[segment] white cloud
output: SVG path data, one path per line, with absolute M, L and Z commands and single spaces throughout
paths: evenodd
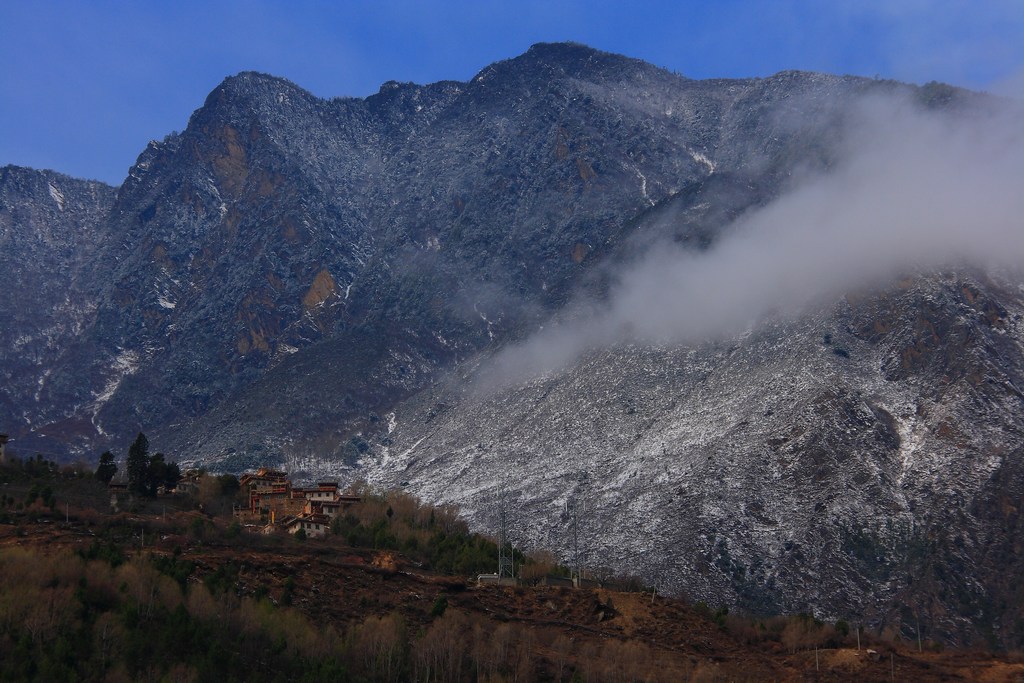
M 840 143 L 842 161 L 827 174 L 806 179 L 795 189 L 737 223 L 710 249 L 701 253 L 661 244 L 637 264 L 620 273 L 605 307 L 581 310 L 570 322 L 546 330 L 498 355 L 491 380 L 516 381 L 561 367 L 592 348 L 627 343 L 691 343 L 738 334 L 770 316 L 796 316 L 857 289 L 882 285 L 902 273 L 961 265 L 1018 267 L 1024 263 L 1024 131 L 1019 116 L 975 110 L 970 117 L 922 111 L 904 100 L 871 98 L 861 101 Z

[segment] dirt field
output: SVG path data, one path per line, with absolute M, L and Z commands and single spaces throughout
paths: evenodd
M 154 516 L 119 517 L 120 545 L 130 553 L 174 554 L 195 564 L 188 581 L 198 583 L 215 572 L 231 577 L 238 595 L 264 595 L 276 602 L 286 600 L 312 618 L 341 627 L 360 623 L 368 617 L 400 613 L 413 632 L 425 630 L 436 617 L 435 607 L 443 598 L 449 612 L 463 615 L 466 627 L 496 634 L 513 627 L 530 631 L 532 652 L 554 679 L 560 667 L 574 667 L 589 653 L 601 653 L 605 660 L 631 660 L 628 673 L 597 675 L 596 680 L 791 681 L 947 681 L 1024 682 L 1024 663 L 1005 661 L 985 653 L 952 650 L 920 653 L 904 644 L 881 643 L 866 637 L 863 650 L 852 648 L 791 651 L 774 640 L 748 645 L 707 616 L 678 600 L 648 594 L 551 587 L 477 587 L 466 579 L 429 574 L 408 563 L 399 553 L 348 548 L 335 538 L 297 542 L 290 538 L 263 539 L 244 535 L 235 542 L 207 541 L 159 532 L 160 524 L 184 527 L 198 513 L 173 512 L 170 520 Z M 52 520 L 0 526 L 0 549 L 12 545 L 32 547 L 44 552 L 86 549 L 97 540 L 97 528 L 85 522 L 67 524 L 56 514 Z

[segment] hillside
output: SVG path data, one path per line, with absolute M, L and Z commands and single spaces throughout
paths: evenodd
M 759 621 L 715 614 L 671 598 L 601 589 L 474 587 L 460 578 L 432 575 L 407 564 L 400 555 L 349 548 L 335 541 L 272 543 L 168 535 L 147 550 L 139 550 L 140 529 L 154 539 L 180 521 L 176 516 L 136 517 L 101 524 L 40 522 L 0 527 L 0 564 L 9 580 L 0 592 L 0 652 L 9 652 L 0 666 L 9 680 L 53 680 L 70 672 L 76 680 L 167 674 L 191 680 L 272 680 L 275 675 L 327 674 L 338 680 L 527 680 L 704 680 L 793 681 L 818 676 L 837 681 L 884 681 L 894 675 L 918 681 L 1012 681 L 1024 671 L 1024 665 L 975 651 L 917 652 L 915 644 L 886 642 L 865 632 L 859 648 L 855 637 L 802 618 Z M 75 604 L 78 613 L 45 611 L 49 598 Z M 11 599 L 15 590 L 32 600 Z M 98 646 L 73 654 L 95 640 Z
M 1005 581 L 1018 565 L 1021 433 L 1020 294 L 1002 283 L 959 277 L 906 282 L 902 291 L 840 305 L 819 317 L 769 325 L 742 338 L 693 346 L 658 348 L 628 347 L 594 354 L 570 368 L 488 396 L 460 379 L 424 392 L 388 416 L 363 463 L 376 482 L 404 486 L 427 499 L 456 503 L 479 528 L 497 528 L 498 498 L 505 498 L 520 545 L 558 548 L 572 558 L 571 505 L 586 508 L 581 533 L 586 566 L 638 572 L 664 589 L 711 602 L 722 600 L 762 614 L 813 611 L 830 619 L 862 619 L 909 633 L 918 617 L 932 636 L 957 642 L 1018 642 L 1022 604 Z

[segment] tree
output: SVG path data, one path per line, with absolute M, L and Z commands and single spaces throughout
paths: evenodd
M 240 483 L 237 477 L 232 474 L 224 474 L 216 476 L 219 484 L 221 496 L 231 497 L 240 491 Z
M 159 487 L 169 490 L 176 487 L 180 479 L 181 475 L 179 466 L 173 462 L 169 463 L 165 461 L 165 456 L 161 453 L 157 453 L 149 459 L 146 487 L 149 496 L 155 496 Z
M 149 458 L 146 476 L 145 488 L 147 496 L 155 497 L 159 486 L 163 481 L 166 464 L 162 453 L 158 453 Z
M 155 496 L 158 488 L 162 486 L 166 490 L 175 488 L 180 478 L 180 467 L 175 463 L 166 463 L 165 456 L 161 453 L 157 453 L 149 459 L 146 485 L 146 489 L 149 496 Z
M 171 490 L 176 488 L 181 479 L 181 471 L 179 465 L 175 462 L 170 462 L 165 465 L 163 483 L 166 490 Z
M 113 454 L 108 450 L 103 453 L 100 457 L 99 464 L 95 473 L 96 478 L 104 484 L 109 484 L 116 473 L 118 468 L 115 463 Z
M 141 431 L 129 449 L 126 465 L 128 478 L 129 488 L 134 492 L 144 495 L 148 494 L 148 485 L 150 462 L 148 455 L 148 439 Z
M 176 487 L 181 477 L 180 467 L 174 462 L 168 463 L 162 453 L 157 453 L 152 456 L 148 455 L 149 441 L 141 431 L 129 449 L 126 465 L 130 490 L 140 495 L 151 497 L 155 496 L 159 488 L 171 489 Z

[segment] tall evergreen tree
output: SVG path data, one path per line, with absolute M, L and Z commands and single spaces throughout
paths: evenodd
M 150 460 L 149 465 L 147 487 L 149 496 L 155 496 L 159 487 L 162 486 L 167 490 L 175 488 L 180 478 L 180 467 L 175 463 L 166 463 L 165 456 L 161 453 L 156 453 Z
M 109 484 L 116 473 L 118 468 L 115 462 L 113 454 L 108 450 L 101 455 L 98 467 L 95 474 L 96 478 L 105 484 Z
M 141 431 L 129 449 L 126 466 L 130 490 L 141 495 L 148 494 L 148 486 L 150 461 L 148 455 L 149 442 L 146 436 Z
M 163 484 L 166 490 L 172 490 L 177 487 L 181 479 L 181 471 L 179 465 L 175 462 L 170 462 L 165 466 Z
M 147 495 L 152 497 L 156 496 L 158 487 L 162 484 L 165 474 L 166 465 L 164 455 L 158 452 L 149 459 L 149 466 L 147 472 L 147 479 L 146 483 Z

